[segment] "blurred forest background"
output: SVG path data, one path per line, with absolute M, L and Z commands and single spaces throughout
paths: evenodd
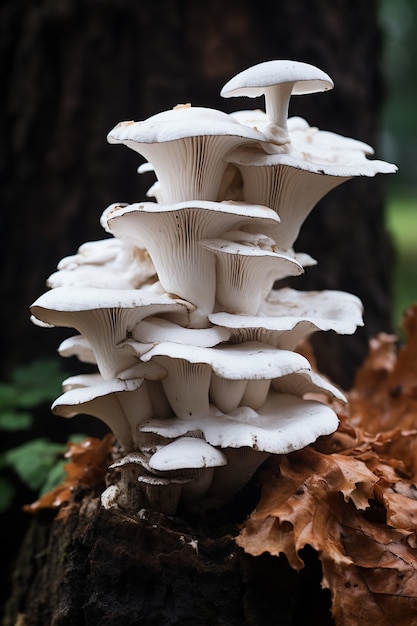
M 219 90 L 231 76 L 250 65 L 273 58 L 293 58 L 317 65 L 333 78 L 336 88 L 330 93 L 291 99 L 290 115 L 302 115 L 313 125 L 365 141 L 375 147 L 376 157 L 396 163 L 400 170 L 395 176 L 349 181 L 323 199 L 306 222 L 296 248 L 311 254 L 320 262 L 293 285 L 301 289 L 342 289 L 358 295 L 365 304 L 365 327 L 353 337 L 315 337 L 320 367 L 335 381 L 347 389 L 367 350 L 369 338 L 381 331 L 398 331 L 402 310 L 417 301 L 417 69 L 417 3 L 413 0 L 218 0 L 207 3 L 184 0 L 160 0 L 151 3 L 138 0 L 4 0 L 0 8 L 0 66 L 3 97 L 0 103 L 0 187 L 1 332 L 0 393 L 0 494 L 4 494 L 2 524 L 16 529 L 4 549 L 5 563 L 11 560 L 26 522 L 18 507 L 32 499 L 71 432 L 101 434 L 97 420 L 81 417 L 68 421 L 51 416 L 49 407 L 64 377 L 86 369 L 73 360 L 63 362 L 56 355 L 57 345 L 74 331 L 38 329 L 30 323 L 28 307 L 46 288 L 45 282 L 63 256 L 74 254 L 81 243 L 105 237 L 98 221 L 102 212 L 111 202 L 142 200 L 153 180 L 150 175 L 137 176 L 138 155 L 123 147 L 107 145 L 106 133 L 120 120 L 142 119 L 182 102 L 230 111 L 264 105 L 262 101 L 221 100 Z M 7 451 L 30 441 L 40 441 L 40 446 L 13 458 Z M 48 449 L 45 442 L 49 438 L 61 445 Z M 9 587 L 3 582 L 3 596 Z
M 388 193 L 386 207 L 386 223 L 394 241 L 396 254 L 392 279 L 393 299 L 393 315 L 394 329 L 399 333 L 402 313 L 408 307 L 417 302 L 417 111 L 417 4 L 412 0 L 380 0 L 379 17 L 384 39 L 383 50 L 383 61 L 387 87 L 387 93 L 379 125 L 381 154 L 385 159 L 395 163 L 400 167 L 398 173 L 388 181 Z

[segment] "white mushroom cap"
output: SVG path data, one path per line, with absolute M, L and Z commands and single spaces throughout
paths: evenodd
M 338 417 L 330 407 L 322 403 L 285 394 L 270 392 L 267 401 L 261 409 L 255 411 L 247 407 L 240 407 L 226 415 L 220 412 L 213 412 L 209 415 L 184 419 L 180 417 L 169 420 L 157 420 L 151 419 L 142 423 L 139 428 L 144 432 L 151 432 L 171 438 L 183 436 L 192 430 L 201 430 L 205 440 L 213 446 L 224 448 L 249 447 L 256 450 L 277 454 L 285 454 L 302 448 L 314 442 L 318 437 L 330 434 L 338 428 Z
M 202 439 L 191 437 L 181 437 L 162 447 L 150 458 L 149 463 L 150 468 L 161 472 L 178 470 L 183 469 L 210 468 L 225 465 L 227 461 L 225 454 Z
M 75 255 L 64 257 L 58 265 L 58 270 L 48 278 L 47 285 L 51 288 L 66 286 L 124 289 L 138 288 L 155 276 L 155 269 L 146 250 L 137 247 L 124 241 L 111 237 L 111 238 L 82 244 Z
M 96 364 L 96 358 L 89 342 L 83 335 L 76 335 L 66 339 L 59 345 L 58 350 L 59 355 L 65 358 L 69 358 L 75 356 L 82 362 L 85 363 Z
M 237 407 L 247 387 L 247 381 L 259 381 L 259 394 L 251 388 L 251 395 L 254 399 L 255 406 L 259 406 L 260 402 L 269 386 L 263 382 L 310 366 L 306 358 L 294 352 L 278 350 L 267 345 L 253 342 L 245 344 L 221 345 L 214 348 L 202 348 L 166 342 L 159 344 L 142 356 L 143 361 L 154 360 L 169 372 L 162 384 L 171 407 L 177 416 L 186 418 L 210 413 L 209 396 L 214 404 L 222 410 Z
M 194 201 L 168 205 L 160 205 L 153 203 L 135 204 L 106 212 L 107 228 L 119 238 L 136 239 L 137 246 L 146 245 L 155 267 L 161 284 L 165 291 L 185 299 L 197 307 L 196 311 L 190 314 L 190 326 L 201 327 L 207 326 L 207 315 L 212 312 L 215 300 L 216 278 L 216 257 L 199 244 L 199 240 L 219 236 L 222 232 L 241 228 L 252 223 L 257 224 L 256 229 L 279 221 L 277 215 L 270 208 L 248 205 L 243 203 Z
M 139 445 L 141 439 L 138 435 L 137 426 L 143 421 L 153 416 L 152 405 L 147 390 L 145 381 L 142 379 L 123 381 L 117 379 L 104 382 L 87 387 L 75 387 L 66 392 L 56 399 L 52 406 L 52 410 L 54 414 L 69 418 L 82 414 L 90 415 L 98 418 L 108 426 L 125 450 L 130 451 Z
M 240 343 L 251 341 L 259 341 L 284 350 L 294 350 L 301 341 L 316 331 L 327 331 L 332 330 L 340 334 L 353 334 L 357 327 L 363 325 L 362 316 L 362 304 L 356 296 L 345 292 L 325 290 L 320 292 L 306 292 L 294 290 L 290 288 L 283 288 L 277 290 L 273 289 L 263 303 L 258 316 L 232 314 L 227 312 L 220 312 L 212 313 L 209 317 L 210 322 L 216 325 L 224 326 L 232 331 L 231 342 Z
M 271 381 L 271 389 L 277 392 L 293 395 L 299 397 L 303 397 L 309 394 L 322 394 L 331 399 L 336 399 L 343 403 L 347 402 L 345 395 L 334 385 L 321 375 L 310 369 L 301 370 L 275 379 Z
M 325 331 L 332 330 L 339 334 L 353 334 L 358 326 L 363 326 L 362 314 L 363 306 L 359 298 L 352 294 L 336 290 L 310 291 L 299 291 L 289 288 L 272 289 L 259 314 L 274 317 L 289 316 L 310 321 L 319 329 Z
M 285 144 L 289 142 L 287 123 L 289 99 L 293 95 L 306 94 L 325 91 L 333 88 L 333 82 L 327 74 L 316 67 L 306 63 L 288 60 L 276 60 L 260 63 L 241 72 L 228 81 L 221 91 L 222 97 L 232 97 L 243 96 L 254 97 L 265 96 L 265 102 L 266 114 L 270 122 L 267 134 L 268 141 L 275 144 Z
M 223 239 L 207 239 L 199 241 L 201 245 L 214 253 L 218 259 L 217 268 L 216 295 L 217 308 L 228 311 L 251 315 L 256 315 L 262 302 L 272 288 L 275 282 L 289 276 L 294 276 L 303 273 L 303 267 L 292 257 L 283 253 L 240 242 Z
M 122 143 L 141 154 L 153 165 L 158 181 L 158 200 L 162 203 L 201 199 L 216 201 L 226 164 L 222 158 L 228 151 L 244 143 L 256 143 L 264 139 L 262 134 L 255 130 L 241 124 L 226 114 L 217 110 L 200 107 L 178 107 L 171 110 L 160 113 L 140 122 L 120 122 L 108 135 L 108 142 L 113 143 Z
M 129 350 L 118 347 L 131 333 L 136 325 L 146 316 L 164 312 L 186 312 L 185 305 L 166 296 L 158 296 L 142 290 L 116 290 L 108 289 L 63 287 L 54 289 L 40 296 L 31 307 L 31 312 L 37 318 L 52 325 L 76 328 L 88 341 L 95 356 L 99 371 L 106 380 L 116 377 L 118 373 L 134 365 L 137 359 Z
M 213 326 L 201 329 L 185 328 L 175 323 L 160 317 L 149 317 L 141 321 L 142 322 L 134 329 L 133 336 L 136 341 L 145 344 L 153 344 L 168 341 L 176 343 L 200 346 L 201 347 L 212 347 L 229 339 L 231 334 L 230 329 Z

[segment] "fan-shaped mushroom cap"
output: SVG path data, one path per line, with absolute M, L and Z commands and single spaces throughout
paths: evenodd
M 358 326 L 363 326 L 362 314 L 363 306 L 359 298 L 352 294 L 336 290 L 310 291 L 300 291 L 289 288 L 273 289 L 261 307 L 260 315 L 275 317 L 289 316 L 310 321 L 319 329 L 325 331 L 332 330 L 340 334 L 353 334 Z
M 208 239 L 199 241 L 201 245 L 214 253 L 218 259 L 217 268 L 216 295 L 217 308 L 228 311 L 251 315 L 256 315 L 262 302 L 272 288 L 275 282 L 289 276 L 299 275 L 304 271 L 302 266 L 291 256 L 272 250 L 267 250 L 257 246 L 235 241 L 231 241 L 224 239 Z
M 76 335 L 66 339 L 59 345 L 58 350 L 59 355 L 65 358 L 69 358 L 75 356 L 82 362 L 85 363 L 96 364 L 96 358 L 87 338 L 82 335 Z
M 147 419 L 153 415 L 152 406 L 147 390 L 145 381 L 141 379 L 126 381 L 116 379 L 85 387 L 75 387 L 66 392 L 56 399 L 52 406 L 53 413 L 63 417 L 70 418 L 80 414 L 90 415 L 96 417 L 105 423 L 110 429 L 126 451 L 132 450 L 140 444 L 137 428 L 141 421 Z
M 139 288 L 150 279 L 155 277 L 155 269 L 145 249 L 140 249 L 128 243 L 112 237 L 104 240 L 85 243 L 78 250 L 76 254 L 62 259 L 58 265 L 58 271 L 54 272 L 47 280 L 47 285 L 52 288 L 67 286 L 124 289 Z
M 226 153 L 238 145 L 263 141 L 263 135 L 257 131 L 241 124 L 223 112 L 208 108 L 185 106 L 162 112 L 140 122 L 120 122 L 108 135 L 108 142 L 113 143 L 122 143 L 141 154 L 153 165 L 158 181 L 158 198 L 162 203 L 179 202 L 189 200 L 216 200 L 226 164 L 223 158 Z
M 212 324 L 223 326 L 232 331 L 231 342 L 236 343 L 259 341 L 284 350 L 294 350 L 301 341 L 316 331 L 327 331 L 332 330 L 340 334 L 352 334 L 358 326 L 362 326 L 362 304 L 356 296 L 344 292 L 327 290 L 319 292 L 306 292 L 294 290 L 289 287 L 276 290 L 272 290 L 262 305 L 259 316 L 233 314 L 226 312 L 217 312 L 209 315 L 209 319 Z
M 228 81 L 221 91 L 222 97 L 234 97 L 241 96 L 254 97 L 265 96 L 265 102 L 266 114 L 271 124 L 264 132 L 271 143 L 276 144 L 286 144 L 289 140 L 287 125 L 289 99 L 291 95 L 306 94 L 325 91 L 333 88 L 333 82 L 327 74 L 316 67 L 306 63 L 288 60 L 276 60 L 260 63 L 241 72 Z
M 261 390 L 265 388 L 264 382 L 285 374 L 309 367 L 307 359 L 294 352 L 278 350 L 267 345 L 254 342 L 245 344 L 229 345 L 220 345 L 215 348 L 200 348 L 167 342 L 163 342 L 157 345 L 141 357 L 145 361 L 154 360 L 169 372 L 162 383 L 169 402 L 176 415 L 186 418 L 198 415 L 204 415 L 210 413 L 209 395 L 216 406 L 222 409 L 237 406 L 246 390 L 247 381 L 259 381 Z M 220 380 L 227 379 L 227 383 Z
M 92 288 L 81 288 L 63 287 L 54 289 L 40 296 L 31 307 L 31 312 L 37 318 L 56 326 L 76 328 L 88 341 L 95 356 L 99 371 L 106 380 L 116 377 L 118 373 L 134 365 L 137 359 L 129 350 L 117 347 L 130 335 L 134 328 L 144 317 L 164 312 L 182 312 L 187 320 L 185 303 L 181 303 L 167 296 L 157 296 L 144 290 L 119 290 Z
M 246 407 L 239 407 L 226 415 L 221 412 L 212 412 L 208 415 L 185 418 L 179 417 L 167 420 L 157 420 L 151 419 L 142 423 L 138 428 L 143 432 L 150 432 L 173 438 L 183 436 L 192 431 L 200 430 L 205 440 L 213 446 L 224 448 L 232 448 L 249 447 L 255 450 L 278 454 L 285 454 L 300 449 L 313 442 L 320 436 L 330 434 L 338 428 L 338 418 L 334 411 L 328 406 L 316 401 L 306 400 L 290 395 L 280 393 L 270 392 L 267 400 L 263 407 L 257 411 Z
M 105 212 L 108 230 L 120 238 L 136 239 L 137 246 L 146 245 L 155 267 L 161 284 L 166 292 L 175 294 L 196 306 L 196 311 L 191 313 L 190 325 L 199 328 L 207 326 L 207 315 L 212 312 L 215 300 L 216 278 L 216 257 L 199 244 L 199 240 L 219 236 L 222 232 L 241 228 L 254 222 L 257 230 L 280 220 L 270 208 L 231 202 L 218 203 L 214 202 L 196 201 L 167 205 L 160 205 L 153 203 L 134 204 Z
M 182 437 L 162 447 L 149 459 L 149 465 L 151 469 L 161 472 L 178 470 L 183 469 L 210 468 L 225 465 L 227 461 L 225 454 L 202 439 L 193 437 Z
M 183 344 L 193 345 L 201 347 L 213 347 L 229 339 L 231 334 L 230 329 L 213 326 L 201 329 L 187 328 L 181 326 L 169 320 L 159 317 L 148 317 L 141 322 L 135 329 L 133 335 L 134 339 L 138 342 L 146 344 L 153 344 L 168 341 Z

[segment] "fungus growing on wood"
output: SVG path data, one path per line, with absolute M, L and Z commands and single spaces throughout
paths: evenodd
M 318 330 L 351 335 L 362 322 L 362 304 L 356 296 L 338 291 L 305 292 L 276 286 L 277 279 L 298 275 L 316 262 L 306 253 L 295 253 L 293 247 L 304 220 L 322 195 L 351 177 L 395 172 L 394 165 L 370 159 L 372 148 L 363 142 L 313 128 L 303 118 L 287 118 L 290 95 L 326 91 L 334 86 L 328 75 L 309 64 L 291 61 L 270 61 L 248 69 L 229 81 L 222 91 L 223 97 L 265 95 L 266 111 L 243 111 L 229 114 L 201 107 L 179 106 L 140 122 L 121 122 L 107 135 L 110 143 L 123 143 L 148 159 L 138 171 L 155 171 L 156 181 L 148 193 L 157 202 L 111 203 L 99 220 L 109 239 L 83 244 L 75 255 L 64 258 L 48 281 L 50 289 L 31 306 L 33 322 L 44 327 L 67 326 L 81 333 L 62 342 L 58 350 L 62 356 L 77 356 L 81 362 L 96 363 L 99 373 L 69 377 L 63 384 L 64 393 L 53 403 L 52 412 L 67 417 L 84 412 L 105 421 L 117 439 L 107 487 L 100 499 L 104 508 L 118 507 L 131 514 L 148 507 L 173 516 L 180 504 L 195 510 L 221 506 L 241 489 L 270 455 L 285 455 L 337 430 L 337 414 L 319 397 L 345 402 L 344 393 L 317 372 L 296 349 L 299 342 Z
M 226 98 L 240 96 L 255 97 L 264 96 L 266 113 L 269 122 L 262 130 L 271 144 L 284 145 L 290 141 L 287 124 L 289 102 L 291 95 L 309 94 L 328 90 L 333 88 L 333 81 L 326 73 L 314 66 L 306 63 L 288 60 L 275 60 L 258 64 L 241 72 L 228 81 L 221 91 L 221 95 Z

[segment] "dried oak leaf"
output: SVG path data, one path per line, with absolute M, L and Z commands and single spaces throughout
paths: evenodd
M 65 480 L 51 491 L 43 495 L 36 501 L 23 507 L 25 511 L 33 513 L 43 508 L 58 508 L 71 500 L 74 490 L 78 487 L 90 489 L 104 488 L 104 480 L 110 460 L 114 436 L 110 433 L 102 439 L 90 437 L 79 443 L 69 442 L 65 457 L 71 460 L 63 466 L 66 474 Z
M 417 489 L 415 484 L 417 473 L 417 306 L 406 312 L 403 320 L 408 343 L 398 350 L 393 336 L 381 335 L 371 342 L 369 356 L 358 372 L 354 388 L 348 394 L 347 408 L 334 405 L 342 422 L 337 432 L 300 451 L 286 456 L 280 463 L 274 462 L 264 471 L 262 496 L 256 508 L 242 528 L 236 542 L 247 552 L 255 556 L 265 552 L 278 556 L 285 555 L 291 567 L 298 570 L 304 565 L 299 552 L 307 545 L 316 550 L 322 563 L 323 576 L 322 585 L 330 589 L 332 597 L 332 610 L 337 626 L 368 625 L 376 622 L 380 625 L 410 626 L 417 623 Z

